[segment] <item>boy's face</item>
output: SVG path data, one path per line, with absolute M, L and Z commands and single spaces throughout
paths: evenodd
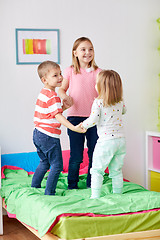
M 54 91 L 55 91 L 56 86 L 57 87 L 61 87 L 63 79 L 63 76 L 61 74 L 61 69 L 59 68 L 53 68 L 49 70 L 47 74 L 43 77 L 42 78 L 42 82 L 43 82 L 45 87 Z

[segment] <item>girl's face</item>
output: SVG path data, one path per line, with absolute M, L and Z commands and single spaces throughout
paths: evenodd
M 93 60 L 94 56 L 94 51 L 93 46 L 90 42 L 86 41 L 85 41 L 81 43 L 80 44 L 74 52 L 74 55 L 76 58 L 77 56 L 81 67 L 88 67 L 89 63 Z

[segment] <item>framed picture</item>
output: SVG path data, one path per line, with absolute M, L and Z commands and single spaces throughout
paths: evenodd
M 39 64 L 44 61 L 48 60 L 53 61 L 59 64 L 60 62 L 59 38 L 59 29 L 23 29 L 17 28 L 16 31 L 16 64 Z

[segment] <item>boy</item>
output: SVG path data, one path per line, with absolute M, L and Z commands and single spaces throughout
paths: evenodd
M 34 120 L 35 128 L 33 134 L 33 142 L 37 149 L 37 152 L 40 158 L 40 162 L 34 174 L 32 181 L 32 187 L 39 188 L 41 187 L 41 183 L 46 172 L 51 167 L 46 184 L 45 195 L 55 195 L 56 186 L 57 184 L 60 172 L 63 170 L 63 164 L 61 147 L 60 142 L 60 136 L 61 132 L 60 128 L 61 124 L 62 124 L 73 131 L 82 133 L 86 131 L 80 127 L 80 125 L 75 126 L 70 123 L 62 114 L 64 109 L 61 105 L 61 101 L 56 92 L 55 91 L 55 87 L 61 87 L 63 79 L 59 65 L 51 61 L 46 61 L 41 63 L 38 67 L 38 74 L 44 86 L 39 95 L 37 100 L 35 109 Z

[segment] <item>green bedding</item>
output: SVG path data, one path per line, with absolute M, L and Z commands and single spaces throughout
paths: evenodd
M 51 231 L 54 235 L 56 235 L 62 239 L 85 239 L 90 237 L 94 237 L 126 233 L 144 231 L 159 229 L 160 227 L 160 211 L 156 211 L 143 212 L 136 214 L 129 214 L 115 215 L 117 216 L 112 215 L 105 217 L 82 217 L 84 216 L 78 217 L 61 217 L 59 221 L 53 228 Z
M 108 174 L 105 175 L 101 198 L 97 199 L 90 199 L 90 189 L 85 189 L 86 175 L 80 175 L 79 190 L 67 190 L 67 174 L 61 174 L 57 185 L 56 196 L 48 196 L 44 195 L 45 186 L 48 173 L 42 183 L 42 188 L 40 189 L 31 188 L 32 175 L 28 175 L 27 171 L 21 170 L 16 170 L 4 169 L 5 178 L 2 181 L 2 187 L 0 193 L 7 206 L 7 211 L 12 214 L 15 214 L 17 219 L 38 230 L 40 236 L 43 236 L 48 230 L 55 220 L 58 215 L 65 213 L 86 213 L 103 214 L 107 215 L 114 214 L 128 213 L 151 209 L 160 208 L 160 193 L 148 191 L 141 186 L 130 182 L 124 182 L 123 195 L 116 194 L 112 194 L 111 190 L 112 188 L 111 180 L 108 178 Z

